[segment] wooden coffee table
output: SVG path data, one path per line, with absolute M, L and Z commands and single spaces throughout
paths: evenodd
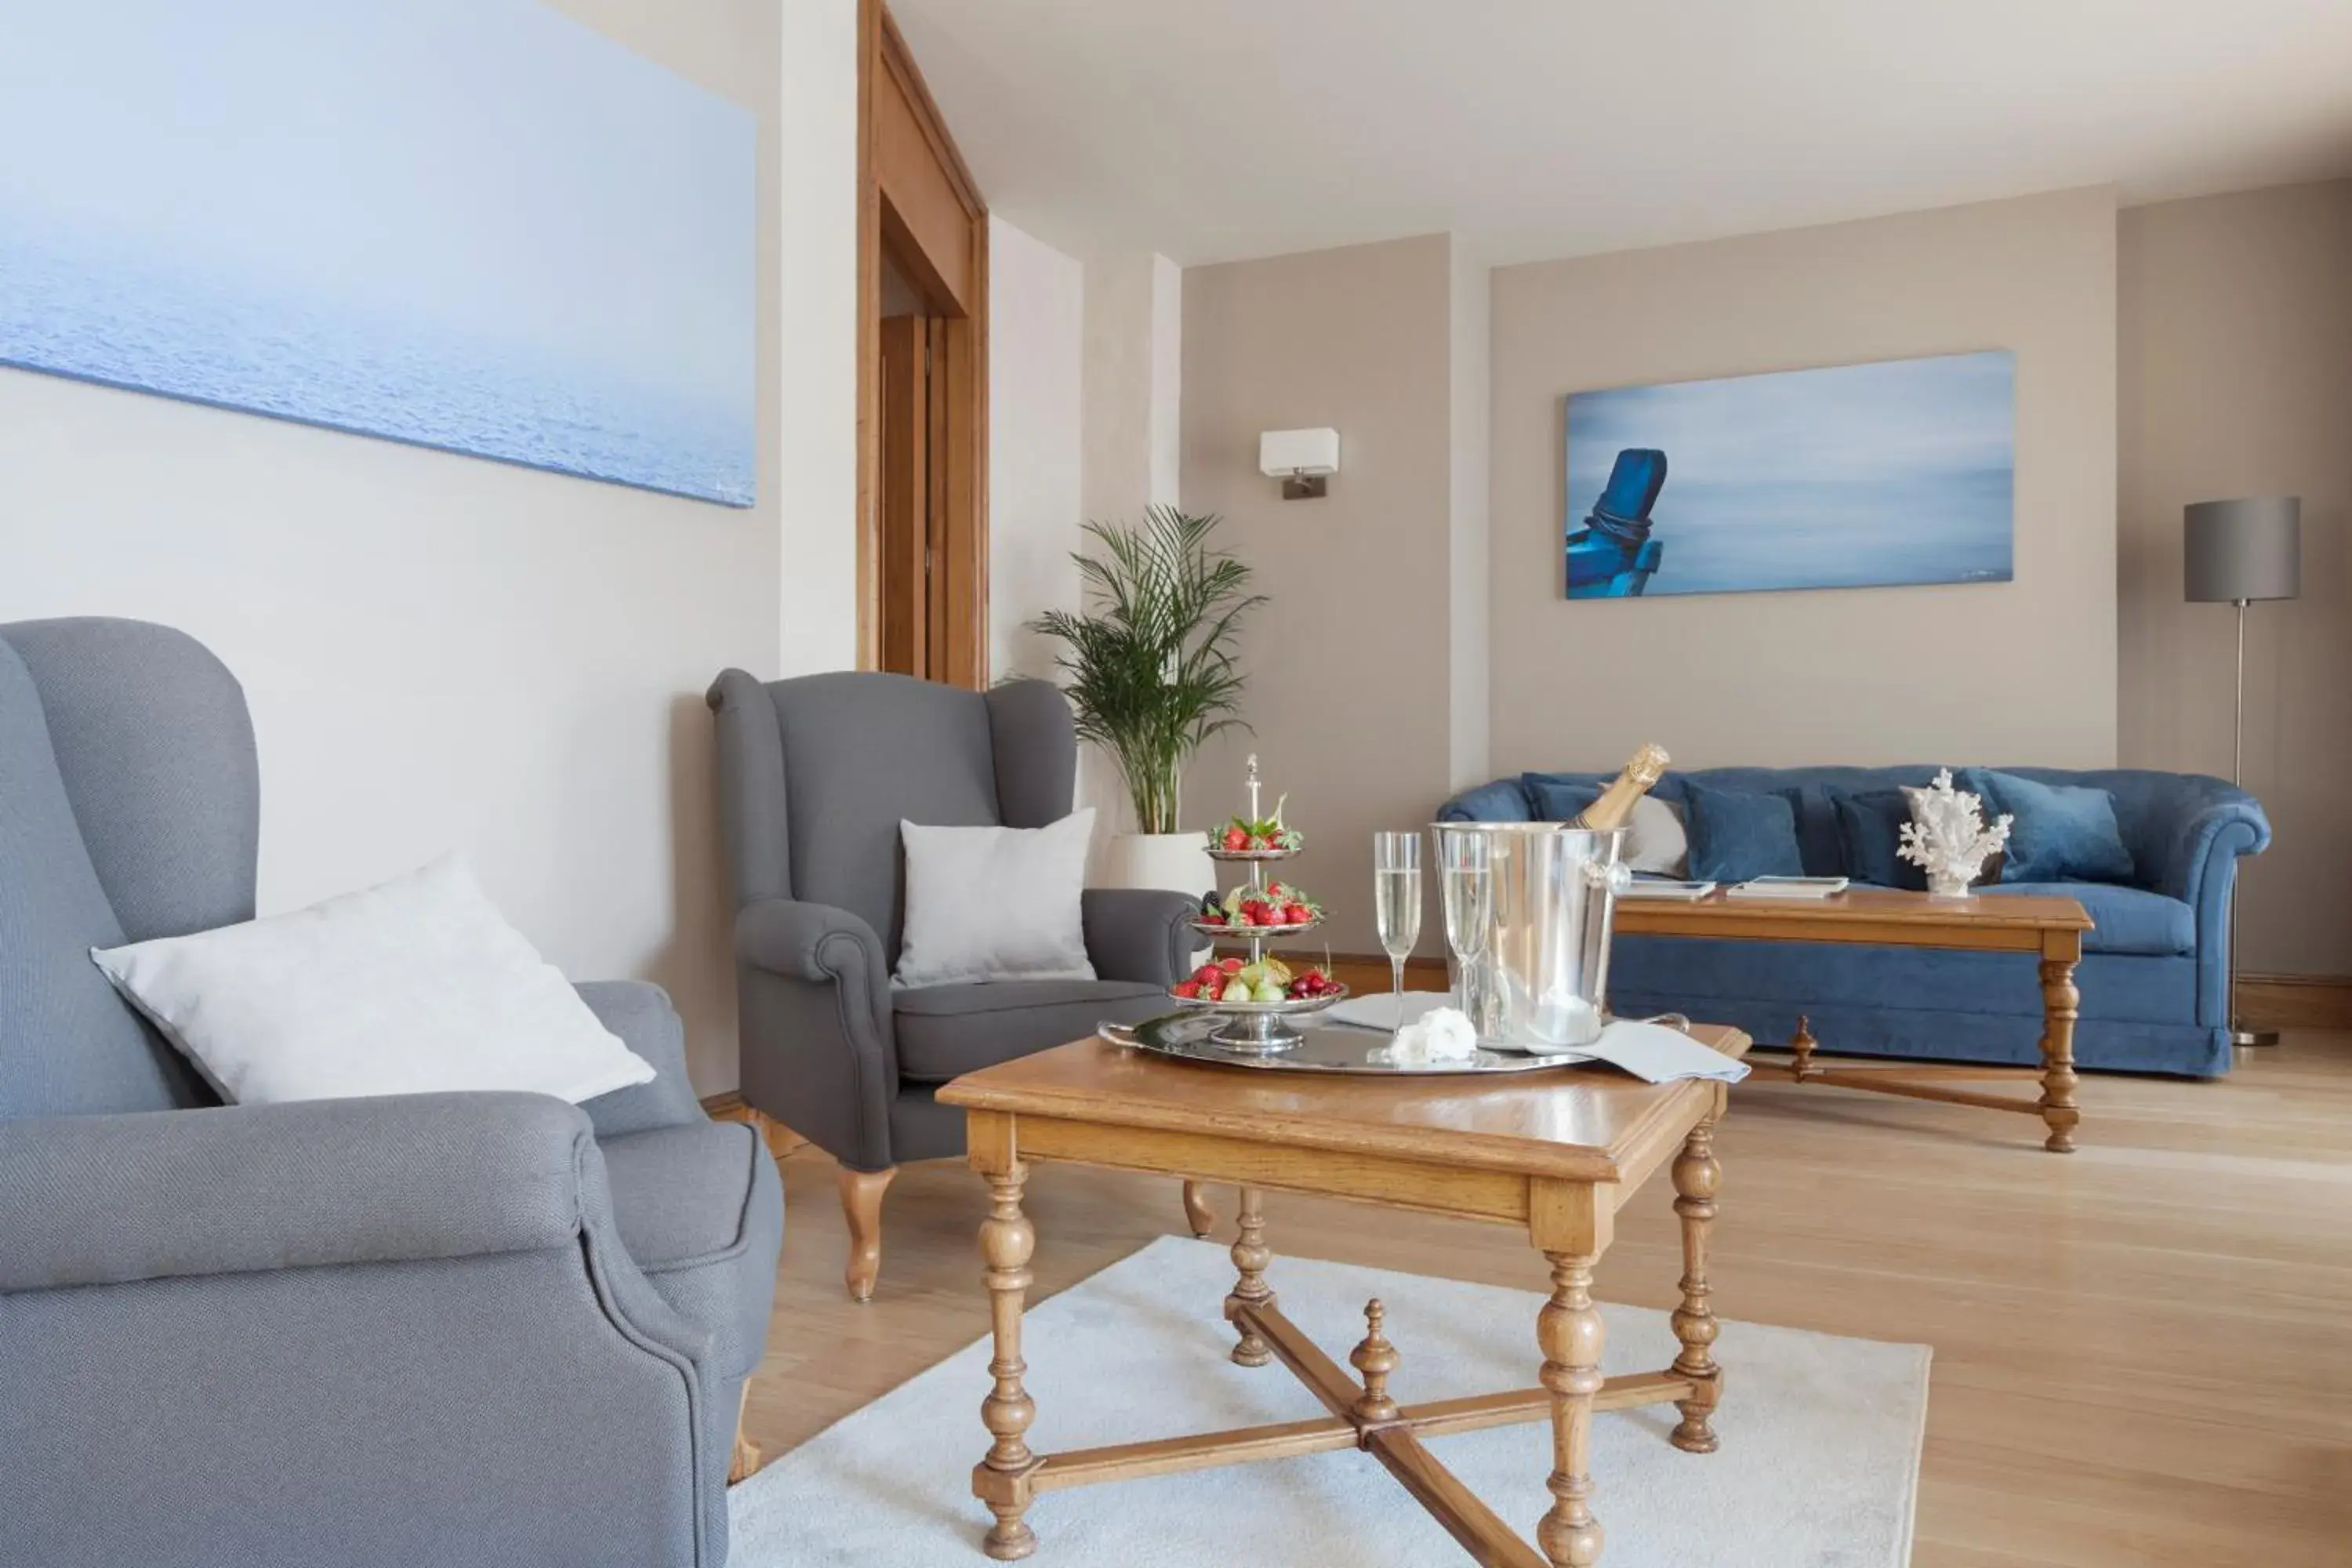
M 1709 1418 L 1722 1394 L 1706 1258 L 1720 1179 L 1712 1132 L 1727 1104 L 1726 1085 L 1707 1080 L 1650 1086 L 1600 1065 L 1504 1077 L 1388 1078 L 1283 1073 L 1180 1062 L 1089 1038 L 975 1072 L 945 1086 L 938 1099 L 967 1109 L 971 1162 L 988 1182 L 992 1209 L 980 1232 L 993 1324 L 992 1388 L 982 1410 L 992 1444 L 973 1474 L 973 1491 L 996 1516 L 982 1544 L 1000 1561 L 1027 1557 L 1036 1540 L 1024 1516 L 1036 1494 L 1071 1487 L 1360 1447 L 1373 1455 L 1478 1563 L 1493 1568 L 1590 1568 L 1602 1551 L 1588 1459 L 1594 1413 L 1671 1402 L 1681 1415 L 1670 1442 L 1694 1454 L 1717 1447 Z M 1238 1184 L 1237 1280 L 1223 1307 L 1238 1337 L 1231 1359 L 1249 1368 L 1279 1359 L 1328 1409 L 1325 1417 L 1038 1456 L 1024 1441 L 1035 1410 L 1024 1386 L 1023 1315 L 1035 1237 L 1021 1203 L 1030 1164 L 1052 1160 Z M 1542 1358 L 1538 1387 L 1402 1406 L 1386 1390 L 1412 1325 L 1386 1323 L 1379 1302 L 1367 1305 L 1367 1332 L 1347 1358 L 1362 1376 L 1353 1378 L 1278 1310 L 1261 1197 L 1263 1188 L 1318 1193 L 1390 1206 L 1523 1226 L 1550 1267 L 1551 1293 L 1534 1326 Z M 1594 1268 L 1612 1239 L 1615 1211 L 1669 1160 L 1683 1240 L 1682 1304 L 1671 1319 L 1682 1352 L 1662 1372 L 1602 1377 L 1603 1321 L 1591 1295 Z M 1435 1458 L 1424 1437 L 1548 1418 L 1553 1428 L 1552 1501 L 1532 1548 Z M 1750 1042 L 1736 1029 L 1701 1026 L 1694 1034 L 1728 1057 L 1743 1056 Z
M 1613 930 L 1619 935 L 1842 943 L 2000 952 L 2037 957 L 2044 1012 L 2039 1068 L 1982 1064 L 1897 1062 L 1824 1068 L 1816 1063 L 1809 1019 L 1801 1018 L 1789 1061 L 1757 1061 L 1756 1069 L 1800 1081 L 2040 1116 L 2047 1127 L 2046 1149 L 2071 1153 L 2079 1120 L 2072 1043 L 2081 998 L 2073 978 L 2092 919 L 2073 899 L 2031 896 L 1943 899 L 1895 889 L 1856 889 L 1822 900 L 1734 899 L 1719 891 L 1697 901 L 1626 899 L 1616 902 Z M 1946 1087 L 1956 1079 L 2039 1079 L 2040 1095 L 2032 1100 Z

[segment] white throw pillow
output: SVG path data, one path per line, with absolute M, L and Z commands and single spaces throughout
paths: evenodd
M 900 951 L 892 984 L 901 988 L 1013 979 L 1095 979 L 1087 955 L 1082 919 L 1082 893 L 1095 812 L 1088 806 L 1039 829 L 929 826 L 901 821 L 905 858 L 905 903 Z
M 449 1090 L 520 1090 L 547 1093 L 574 1103 L 654 1079 L 655 1069 L 603 1026 L 568 983 L 488 900 L 462 856 L 451 855 L 397 879 L 297 911 L 185 937 L 159 939 L 91 953 L 103 973 L 231 1103 L 249 1104 Z
M 1636 801 L 1629 824 L 1630 830 L 1624 858 L 1630 870 L 1681 878 L 1687 875 L 1688 846 L 1683 807 L 1645 795 Z

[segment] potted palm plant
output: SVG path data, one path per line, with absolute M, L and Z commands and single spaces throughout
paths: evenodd
M 1219 520 L 1163 506 L 1150 508 L 1140 526 L 1085 525 L 1100 552 L 1076 554 L 1086 599 L 1080 611 L 1050 611 L 1033 621 L 1030 628 L 1061 645 L 1055 659 L 1074 710 L 1077 734 L 1112 755 L 1133 805 L 1137 832 L 1114 839 L 1104 877 L 1114 885 L 1206 892 L 1216 879 L 1203 832 L 1181 828 L 1182 774 L 1189 761 L 1210 737 L 1241 723 L 1237 710 L 1244 681 L 1235 649 L 1241 620 L 1265 598 L 1249 593 L 1250 567 L 1209 542 Z

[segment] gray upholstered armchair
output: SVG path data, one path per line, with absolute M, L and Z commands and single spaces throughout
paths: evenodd
M 580 987 L 591 1008 L 659 1070 L 656 1081 L 576 1107 L 546 1096 L 475 1092 L 225 1108 L 116 994 L 89 958 L 89 949 L 247 921 L 254 915 L 258 788 L 252 735 L 240 688 L 201 645 L 159 626 L 87 618 L 0 626 L 0 1563 L 54 1568 L 304 1564 L 717 1566 L 726 1559 L 726 1486 L 743 1383 L 761 1354 L 783 1219 L 778 1177 L 751 1129 L 709 1121 L 686 1081 L 679 1022 L 657 987 L 626 983 Z
M 962 1152 L 963 1117 L 934 1102 L 935 1089 L 962 1073 L 1089 1035 L 1103 1019 L 1134 1022 L 1165 1008 L 1165 989 L 1189 967 L 1195 900 L 1162 890 L 1089 889 L 1083 894 L 1085 933 L 1097 980 L 975 983 L 894 991 L 889 981 L 900 944 L 903 882 L 899 825 L 1042 826 L 1070 813 L 1075 795 L 1076 743 L 1068 703 L 1050 683 L 1017 680 L 982 693 L 884 673 L 830 673 L 765 684 L 731 668 L 713 683 L 721 808 L 734 883 L 743 1096 L 750 1106 L 836 1156 L 852 1240 L 846 1279 L 853 1298 L 870 1297 L 878 1270 L 881 1196 L 899 1163 Z M 1186 1203 L 1197 1230 L 1207 1223 L 1196 1193 Z

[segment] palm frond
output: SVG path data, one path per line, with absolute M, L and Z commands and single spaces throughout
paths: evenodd
M 1248 591 L 1251 567 L 1210 542 L 1219 519 L 1154 506 L 1134 528 L 1088 521 L 1083 530 L 1098 550 L 1074 555 L 1083 585 L 1084 609 L 1048 611 L 1029 622 L 1030 628 L 1059 644 L 1055 665 L 1063 673 L 1081 738 L 1102 746 L 1114 756 L 1135 804 L 1140 830 L 1150 833 L 1176 831 L 1182 767 L 1210 737 L 1237 726 L 1244 679 L 1236 655 L 1240 627 L 1248 612 L 1267 602 Z

